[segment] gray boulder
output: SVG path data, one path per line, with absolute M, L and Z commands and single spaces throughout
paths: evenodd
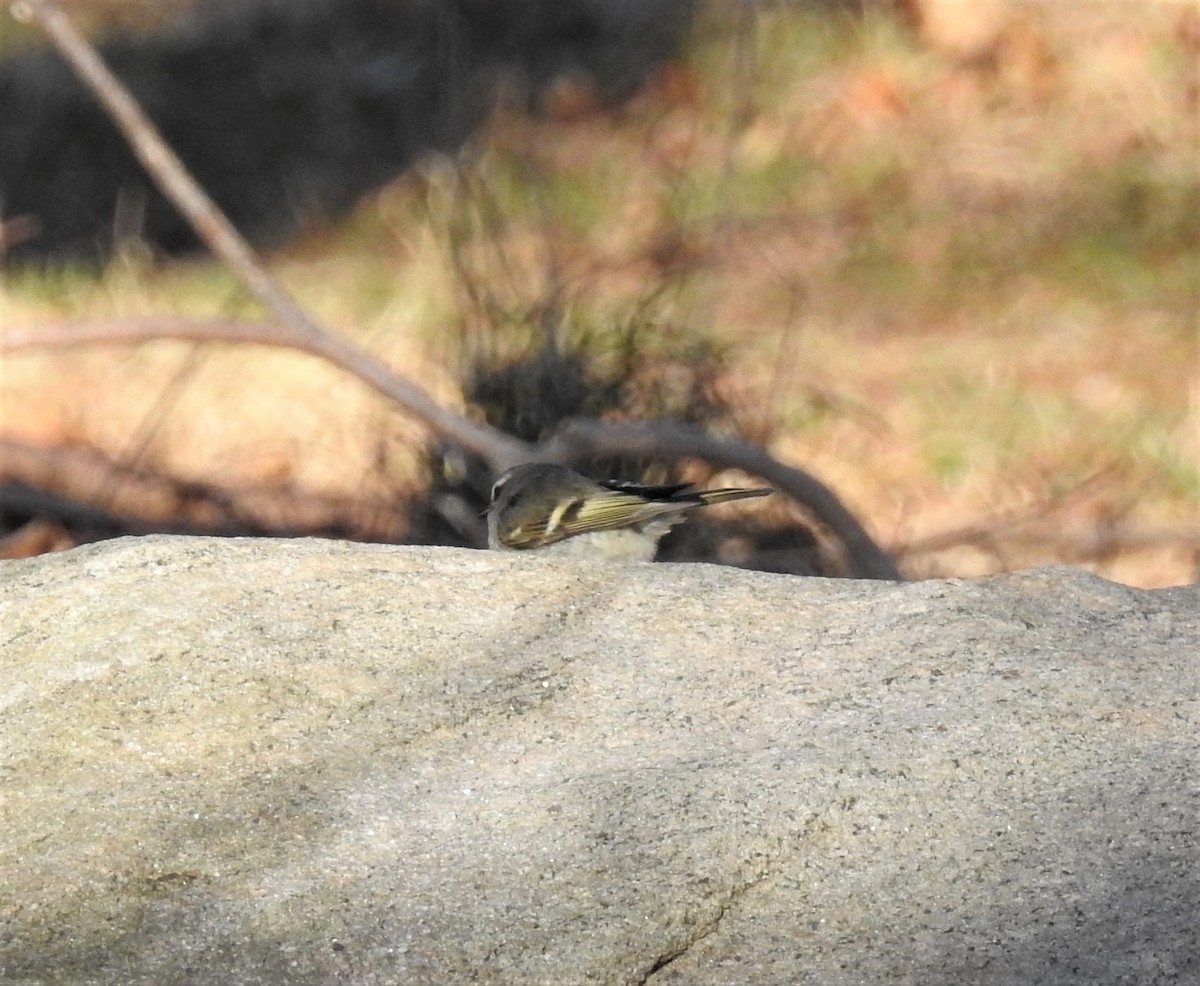
M 889 584 L 781 577 L 700 565 L 596 566 L 511 554 L 337 543 L 153 537 L 115 541 L 0 567 L 0 982 L 7 984 L 901 984 L 1147 984 L 1200 982 L 1200 587 L 1142 592 L 1063 568 L 983 580 Z

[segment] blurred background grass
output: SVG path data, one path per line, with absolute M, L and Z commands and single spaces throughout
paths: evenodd
M 914 577 L 979 574 L 1054 562 L 1081 563 L 1116 580 L 1151 587 L 1200 579 L 1200 13 L 1191 2 L 916 0 L 894 5 L 708 4 L 682 58 L 626 104 L 601 107 L 570 82 L 551 93 L 541 115 L 502 105 L 456 162 L 433 156 L 364 200 L 341 224 L 311 230 L 268 256 L 270 266 L 303 305 L 451 404 L 463 404 L 462 381 L 478 354 L 520 355 L 550 310 L 566 334 L 585 334 L 598 359 L 621 345 L 628 325 L 686 367 L 688 347 L 721 351 L 722 373 L 706 382 L 775 453 L 827 480 Z M 5 436 L 43 443 L 78 443 L 218 484 L 271 483 L 336 495 L 389 496 L 424 485 L 423 430 L 351 380 L 301 355 L 167 343 L 4 356 L 0 369 L 0 426 Z M 255 309 L 229 274 L 205 259 L 166 261 L 127 247 L 104 269 L 7 270 L 0 286 L 0 324 L 176 313 L 255 317 Z M 96 33 L 132 25 L 149 30 L 188 3 L 64 2 Z M 29 41 L 8 23 L 0 41 L 10 51 Z

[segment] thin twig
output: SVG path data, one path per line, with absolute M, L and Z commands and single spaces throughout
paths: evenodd
M 30 327 L 19 327 L 0 333 L 0 352 L 76 347 L 80 345 L 121 344 L 159 340 L 176 340 L 249 344 L 290 349 L 321 357 L 324 351 L 299 339 L 286 327 L 276 322 L 180 316 L 150 316 L 146 317 L 88 321 L 56 321 Z
M 1054 548 L 1057 552 L 1085 558 L 1102 557 L 1120 552 L 1133 551 L 1165 546 L 1177 546 L 1190 550 L 1200 550 L 1200 525 L 1182 525 L 1155 527 L 1139 527 L 1125 523 L 1067 524 L 1053 517 L 1037 517 L 1013 522 L 1005 519 L 985 519 L 969 525 L 925 536 L 895 548 L 896 554 L 905 558 L 938 553 L 964 546 L 988 547 L 998 543 Z

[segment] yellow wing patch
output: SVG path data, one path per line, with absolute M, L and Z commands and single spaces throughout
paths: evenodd
M 517 526 L 503 540 L 509 548 L 533 548 L 548 545 L 584 533 L 633 527 L 664 514 L 679 512 L 699 504 L 683 502 L 653 502 L 634 494 L 614 492 L 568 500 L 561 504 L 543 521 L 533 521 Z

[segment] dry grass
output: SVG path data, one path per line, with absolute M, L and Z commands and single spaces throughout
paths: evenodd
M 559 118 L 535 124 L 502 112 L 472 150 L 467 194 L 445 163 L 432 162 L 378 193 L 341 226 L 274 255 L 271 265 L 306 306 L 451 402 L 463 354 L 507 317 L 519 322 L 560 298 L 569 320 L 620 320 L 651 297 L 649 320 L 708 334 L 732 347 L 727 393 L 770 433 L 775 451 L 829 481 L 914 575 L 969 575 L 1059 561 L 1080 562 L 1113 579 L 1148 587 L 1200 579 L 1200 91 L 1200 20 L 1191 4 L 996 3 L 956 27 L 954 5 L 922 4 L 919 29 L 879 15 L 856 21 L 776 10 L 749 22 L 709 21 L 690 61 L 620 112 L 575 114 L 572 93 L 561 94 Z M 304 357 L 252 351 L 211 351 L 165 343 L 140 348 L 5 357 L 0 372 L 2 433 L 138 453 L 169 469 L 222 482 L 272 481 L 333 493 L 382 492 L 389 483 L 417 485 L 419 431 L 358 386 Z M 224 273 L 203 262 L 158 265 L 132 254 L 116 261 L 104 276 L 10 274 L 0 289 L 0 324 L 159 313 L 246 314 L 244 298 Z

